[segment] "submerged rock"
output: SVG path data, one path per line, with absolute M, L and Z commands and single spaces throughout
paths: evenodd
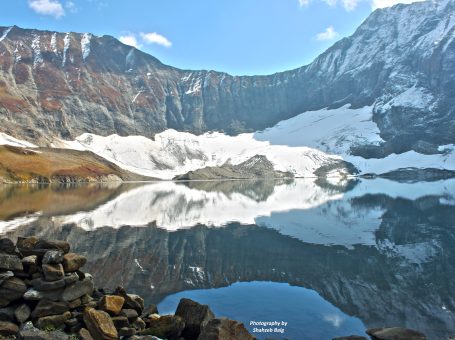
M 375 328 L 369 329 L 365 332 L 371 336 L 372 340 L 427 340 L 426 336 L 422 333 L 414 330 L 398 327 L 392 327 L 390 328 Z

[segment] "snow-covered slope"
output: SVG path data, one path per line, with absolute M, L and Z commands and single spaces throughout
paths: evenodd
M 306 112 L 288 120 L 282 121 L 273 127 L 261 132 L 240 134 L 236 136 L 230 136 L 217 132 L 195 135 L 190 133 L 168 130 L 156 135 L 154 140 L 139 136 L 122 137 L 117 135 L 105 137 L 89 134 L 82 135 L 74 141 L 55 141 L 54 146 L 59 147 L 91 151 L 132 172 L 164 179 L 170 179 L 177 175 L 208 166 L 220 166 L 225 163 L 238 164 L 256 155 L 264 155 L 274 164 L 275 170 L 291 172 L 300 177 L 314 177 L 316 170 L 323 166 L 332 165 L 342 160 L 352 163 L 362 173 L 372 173 L 381 174 L 400 169 L 412 168 L 423 169 L 429 168 L 438 169 L 455 170 L 455 149 L 453 145 L 442 146 L 438 154 L 426 155 L 411 151 L 400 154 L 391 154 L 384 158 L 365 158 L 351 155 L 351 148 L 355 147 L 377 145 L 382 142 L 377 125 L 372 121 L 372 108 L 368 106 L 354 110 L 347 106 L 336 109 L 327 109 Z M 344 171 L 333 171 L 330 176 L 346 175 Z

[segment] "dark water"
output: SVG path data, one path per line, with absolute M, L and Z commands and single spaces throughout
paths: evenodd
M 280 339 L 330 339 L 335 336 L 362 334 L 366 328 L 382 326 L 403 326 L 423 331 L 431 339 L 446 339 L 455 332 L 455 179 L 433 182 L 401 183 L 380 179 L 334 183 L 302 179 L 288 182 L 250 181 L 194 182 L 185 184 L 163 183 L 59 187 L 11 186 L 0 187 L 0 233 L 13 238 L 26 235 L 36 235 L 47 238 L 68 239 L 75 251 L 88 255 L 89 261 L 85 269 L 95 275 L 98 286 L 113 287 L 120 285 L 145 297 L 148 303 L 157 303 L 162 313 L 173 312 L 181 296 L 210 304 L 216 314 L 240 320 L 253 332 L 253 322 L 282 322 L 272 334 L 254 333 L 260 339 L 270 336 Z

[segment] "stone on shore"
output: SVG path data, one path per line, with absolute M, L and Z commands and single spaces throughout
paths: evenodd
M 12 241 L 10 239 L 6 238 L 1 238 L 0 241 L 0 253 L 8 254 L 13 255 L 16 253 L 16 247 Z
M 27 304 L 23 303 L 16 308 L 14 312 L 14 315 L 17 321 L 22 324 L 29 318 L 31 314 L 31 310 L 29 306 Z
M 99 305 L 100 309 L 105 311 L 112 315 L 118 315 L 121 311 L 123 307 L 125 300 L 123 297 L 116 295 L 106 295 L 101 298 Z
M 38 318 L 35 324 L 37 328 L 44 330 L 51 328 L 52 329 L 56 329 L 64 325 L 66 321 L 70 319 L 72 314 L 68 311 L 64 313 L 59 315 L 51 315 Z
M 175 313 L 176 316 L 180 316 L 185 322 L 185 327 L 181 335 L 185 338 L 193 338 L 197 339 L 202 329 L 211 319 L 215 318 L 214 314 L 210 309 L 208 305 L 202 305 L 192 300 L 184 298 L 180 300 L 179 304 Z
M 19 330 L 19 327 L 15 324 L 11 322 L 5 321 L 0 321 L 0 336 L 6 337 L 13 336 L 17 334 Z
M 55 281 L 59 280 L 63 278 L 65 273 L 64 273 L 62 264 L 44 264 L 43 263 L 42 268 L 44 274 L 45 280 L 50 281 Z
M 365 332 L 371 336 L 372 340 L 427 340 L 426 336 L 422 333 L 417 331 L 405 328 L 397 327 L 393 327 L 389 328 L 375 328 L 369 329 Z
M 66 312 L 69 310 L 69 306 L 67 302 L 57 302 L 45 299 L 41 299 L 38 303 L 31 315 L 34 318 L 38 318 L 53 315 L 61 314 Z
M 109 314 L 103 311 L 99 311 L 92 308 L 86 308 L 83 315 L 83 319 L 91 335 L 94 339 L 105 340 L 116 340 L 118 337 L 118 333 Z
M 197 340 L 227 340 L 232 339 L 253 340 L 255 339 L 248 331 L 242 323 L 232 320 L 225 318 L 214 318 L 207 323 L 203 328 Z
M 149 328 L 148 328 L 140 334 L 156 336 L 160 338 L 172 340 L 179 339 L 182 333 L 185 328 L 185 323 L 182 317 L 174 315 L 165 315 L 158 318 L 151 319 L 150 321 Z M 197 340 L 197 337 L 193 338 Z
M 65 272 L 75 272 L 85 265 L 87 260 L 84 256 L 73 253 L 68 253 L 64 255 L 63 260 L 63 265 Z
M 18 256 L 14 255 L 0 253 L 0 269 L 6 270 L 17 271 L 22 271 L 23 269 L 22 261 L 21 260 Z
M 91 277 L 87 277 L 81 281 L 78 281 L 73 284 L 70 285 L 65 288 L 62 294 L 62 299 L 65 301 L 72 301 L 77 299 L 85 295 L 91 295 L 94 289 L 93 281 L 92 281 Z

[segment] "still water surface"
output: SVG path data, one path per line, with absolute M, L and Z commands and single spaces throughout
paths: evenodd
M 176 183 L 168 182 L 57 187 L 41 186 L 0 186 L 0 234 L 13 238 L 30 235 L 68 240 L 76 251 L 86 255 L 89 259 L 85 269 L 95 275 L 97 286 L 112 287 L 120 285 L 145 297 L 148 303 L 157 303 L 162 313 L 173 312 L 180 298 L 187 297 L 209 304 L 217 315 L 241 320 L 253 332 L 251 321 L 285 321 L 288 325 L 269 335 L 277 339 L 329 339 L 338 336 L 363 333 L 366 328 L 398 325 L 421 330 L 432 339 L 445 339 L 455 332 L 455 180 L 407 183 L 382 179 L 358 180 L 340 184 L 304 179 L 291 181 L 231 181 Z M 266 336 L 254 333 L 260 340 Z

